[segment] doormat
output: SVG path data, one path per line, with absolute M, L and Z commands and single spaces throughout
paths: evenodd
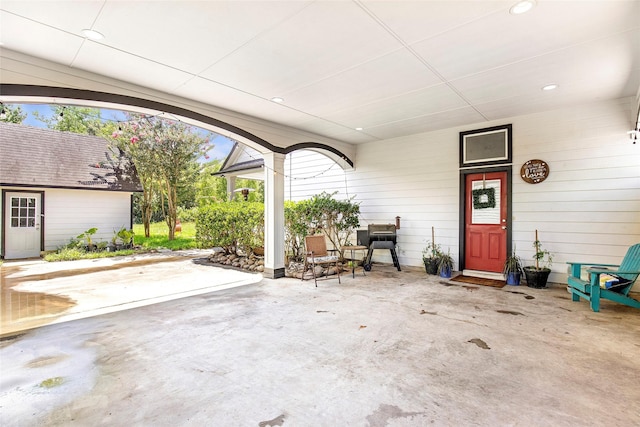
M 459 275 L 449 280 L 453 281 L 472 284 L 500 288 L 504 287 L 507 283 L 503 280 L 497 280 L 485 278 L 467 276 Z

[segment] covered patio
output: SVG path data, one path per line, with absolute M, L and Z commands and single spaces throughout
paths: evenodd
M 507 286 L 501 289 L 450 282 L 415 269 L 399 272 L 391 266 L 379 266 L 365 276 L 344 275 L 341 286 L 334 280 L 324 282 L 318 287 L 292 279 L 265 279 L 260 282 L 48 326 L 3 340 L 0 352 L 2 361 L 1 422 L 3 426 L 48 425 L 146 425 L 305 426 L 354 425 L 370 426 L 477 425 L 631 426 L 640 423 L 640 414 L 632 402 L 640 400 L 636 374 L 640 369 L 637 340 L 640 318 L 631 308 L 607 302 L 600 313 L 593 313 L 585 302 L 574 303 L 563 287 L 540 289 Z M 153 280 L 155 273 L 166 275 L 166 267 L 147 265 L 144 276 Z M 200 276 L 203 287 L 222 270 L 211 266 L 209 274 Z
M 0 49 L 0 101 L 7 104 L 24 102 L 116 108 L 148 114 L 165 114 L 225 135 L 258 151 L 263 157 L 265 189 L 265 278 L 258 283 L 48 326 L 2 341 L 2 425 L 63 425 L 67 424 L 276 426 L 555 425 L 640 425 L 638 311 L 609 301 L 595 314 L 584 301 L 574 303 L 566 291 L 567 261 L 618 263 L 629 246 L 640 241 L 640 144 L 640 51 L 637 1 L 537 1 L 526 15 L 513 12 L 514 1 L 408 2 L 375 1 L 159 2 L 152 9 L 139 2 L 44 2 L 3 1 L 0 7 L 3 28 Z M 284 265 L 285 156 L 301 148 L 321 149 L 340 161 L 341 175 L 313 182 L 305 191 L 337 187 L 339 197 L 358 197 L 364 224 L 390 222 L 399 215 L 398 252 L 403 272 L 383 265 L 365 276 L 345 277 L 341 285 L 328 281 L 318 287 L 282 277 Z M 499 218 L 501 252 L 516 247 L 523 258 L 531 262 L 534 230 L 555 257 L 549 289 L 495 288 L 453 284 L 422 272 L 422 253 L 434 228 L 436 241 L 454 256 L 457 270 L 466 268 L 465 196 L 497 166 L 507 202 Z M 463 164 L 462 134 L 498 127 L 509 130 L 500 164 Z M 521 180 L 520 169 L 533 159 L 548 165 L 548 178 L 535 184 Z M 479 174 L 467 185 L 464 177 Z
M 524 259 L 531 259 L 534 231 L 539 230 L 546 248 L 556 255 L 550 281 L 566 281 L 565 261 L 586 259 L 615 264 L 640 237 L 638 161 L 640 58 L 637 1 L 408 2 L 348 1 L 286 1 L 281 3 L 205 2 L 162 2 L 151 12 L 134 2 L 87 2 L 77 9 L 62 1 L 39 3 L 6 0 L 0 7 L 3 24 L 0 70 L 0 101 L 4 103 L 39 102 L 123 109 L 148 114 L 161 114 L 223 134 L 258 151 L 263 159 L 265 194 L 265 274 L 276 279 L 284 273 L 283 205 L 285 195 L 285 156 L 302 148 L 322 151 L 338 162 L 343 175 L 320 178 L 304 189 L 308 197 L 325 189 L 361 202 L 363 223 L 390 223 L 397 215 L 404 219 L 397 252 L 402 265 L 419 266 L 432 226 L 439 244 L 453 255 L 457 269 L 496 273 L 482 261 L 495 249 L 500 261 L 516 246 Z M 466 250 L 473 245 L 464 215 L 472 185 L 485 184 L 485 173 L 498 172 L 505 207 L 495 219 L 503 227 L 496 247 L 483 250 L 479 270 Z M 464 164 L 461 135 L 497 128 L 508 129 L 506 149 L 494 163 L 476 159 Z M 533 184 L 521 180 L 521 168 L 531 163 L 548 165 L 549 179 Z M 131 43 L 155 33 L 154 43 Z

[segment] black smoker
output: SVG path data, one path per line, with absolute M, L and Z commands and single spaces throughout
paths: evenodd
M 358 245 L 368 246 L 368 251 L 363 266 L 366 271 L 371 271 L 371 260 L 374 249 L 389 249 L 395 266 L 399 272 L 401 269 L 395 248 L 397 242 L 396 225 L 392 224 L 369 224 L 367 230 L 357 230 L 357 237 Z

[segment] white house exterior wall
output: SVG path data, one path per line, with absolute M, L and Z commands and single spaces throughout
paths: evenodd
M 131 208 L 131 193 L 120 192 L 48 189 L 45 192 L 45 250 L 51 250 L 68 243 L 70 238 L 78 235 L 89 228 L 97 227 L 98 231 L 93 237 L 93 241 L 110 241 L 114 230 L 118 230 L 123 227 L 130 228 Z
M 299 150 L 287 154 L 284 165 L 285 173 L 285 199 L 296 201 L 307 199 L 314 195 L 324 191 L 331 193 L 338 191 L 334 197 L 341 199 L 348 198 L 347 190 L 348 186 L 345 182 L 345 174 L 342 168 L 331 159 L 317 152 L 306 150 Z
M 64 189 L 29 188 L 30 191 L 44 191 L 44 207 L 45 223 L 44 240 L 45 250 L 54 250 L 60 246 L 67 244 L 70 240 L 91 227 L 97 227 L 98 231 L 93 237 L 94 242 L 110 241 L 114 230 L 118 230 L 122 227 L 130 228 L 131 208 L 131 193 L 127 192 L 95 191 Z M 25 188 L 14 188 L 13 191 L 21 191 Z M 10 189 L 10 187 L 4 187 L 1 189 Z M 0 223 L 0 232 L 3 225 Z
M 632 127 L 635 104 L 633 98 L 604 102 L 580 107 L 515 117 L 505 121 L 492 122 L 358 145 L 355 170 L 322 175 L 312 180 L 293 180 L 286 194 L 296 201 L 324 191 L 339 190 L 337 197 L 355 196 L 355 201 L 361 202 L 361 223 L 393 223 L 396 216 L 401 216 L 401 228 L 398 232 L 398 253 L 401 265 L 420 266 L 423 248 L 431 237 L 431 226 L 435 227 L 436 242 L 453 255 L 459 268 L 459 132 L 511 123 L 513 127 L 513 146 L 512 217 L 513 243 L 526 264 L 532 263 L 534 233 L 537 228 L 542 245 L 554 254 L 551 282 L 565 282 L 567 273 L 566 261 L 579 261 L 613 263 L 619 262 L 629 245 L 640 242 L 640 144 L 633 145 L 626 134 Z M 531 185 L 519 177 L 520 166 L 529 159 L 541 159 L 549 164 L 550 174 L 546 181 Z M 289 174 L 296 176 L 310 173 L 311 166 L 295 158 Z M 391 263 L 391 257 L 377 250 L 374 260 Z

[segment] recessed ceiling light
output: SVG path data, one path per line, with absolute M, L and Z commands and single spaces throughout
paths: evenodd
M 280 103 L 284 102 L 284 99 L 280 97 L 275 97 L 271 98 L 271 101 L 276 103 Z
M 516 15 L 525 13 L 529 11 L 534 7 L 536 3 L 535 0 L 522 0 L 517 3 L 510 8 L 510 13 Z
M 544 91 L 548 91 L 556 89 L 559 86 L 556 84 L 549 84 L 542 87 L 543 92 Z
M 363 129 L 362 127 L 358 127 L 356 128 L 355 129 L 355 130 L 360 131 L 364 130 Z
M 87 38 L 93 40 L 100 40 L 104 38 L 104 35 L 97 31 L 90 29 L 84 29 L 80 32 Z

